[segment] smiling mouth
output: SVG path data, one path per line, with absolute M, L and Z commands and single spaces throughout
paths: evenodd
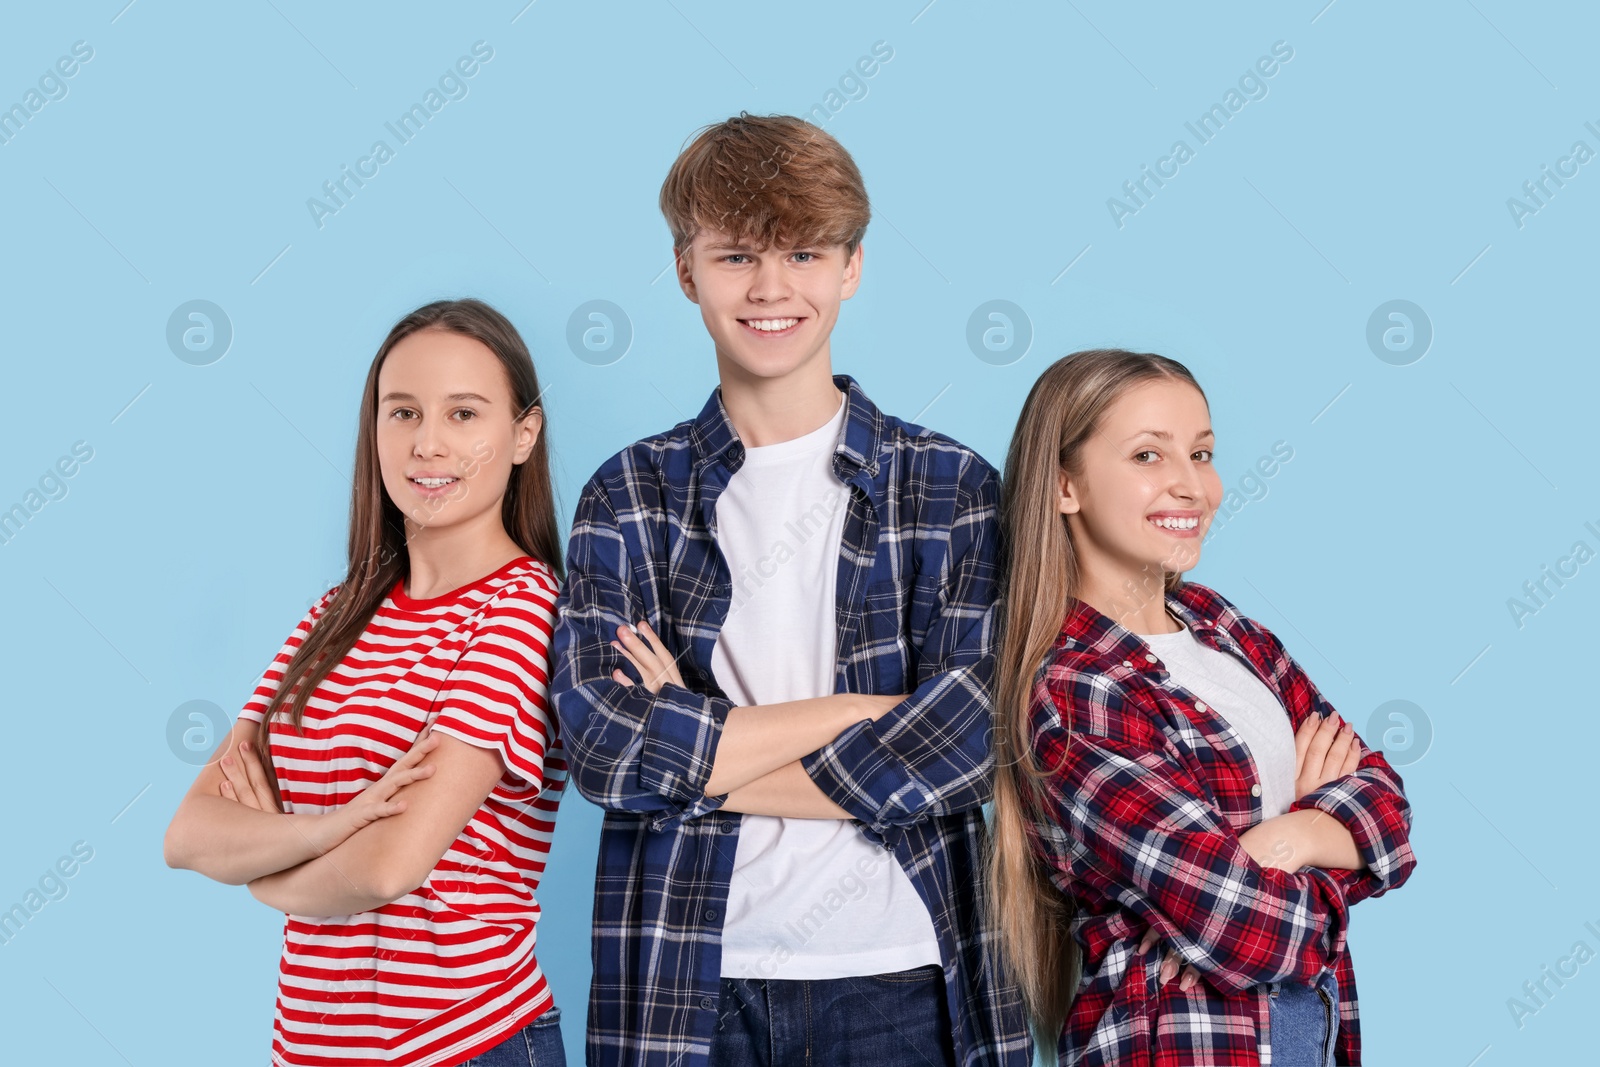
M 413 485 L 425 490 L 435 490 L 445 488 L 456 483 L 460 479 L 453 478 L 407 478 Z
M 1196 531 L 1201 521 L 1197 518 L 1161 517 L 1147 520 L 1154 525 L 1166 531 L 1181 534 Z
M 740 324 L 752 332 L 766 336 L 779 336 L 786 335 L 794 331 L 803 320 L 796 317 L 774 317 L 772 318 L 761 318 L 739 319 Z

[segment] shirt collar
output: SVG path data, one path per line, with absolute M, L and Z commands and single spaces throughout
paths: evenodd
M 1148 644 L 1137 635 L 1080 599 L 1072 598 L 1057 643 L 1058 647 L 1082 653 L 1094 662 L 1110 666 L 1117 664 L 1152 674 L 1160 681 L 1167 672 Z M 1164 592 L 1165 605 L 1201 643 L 1212 648 L 1229 643 L 1226 625 L 1208 589 L 1195 583 L 1181 583 L 1177 590 Z
M 842 481 L 849 482 L 858 472 L 870 479 L 877 474 L 880 448 L 886 432 L 885 417 L 850 374 L 833 374 L 832 379 L 836 387 L 846 393 L 844 428 L 835 450 L 834 469 Z M 744 448 L 725 410 L 720 384 L 712 393 L 691 425 L 689 437 L 696 467 L 721 459 L 731 472 L 738 469 L 744 458 Z

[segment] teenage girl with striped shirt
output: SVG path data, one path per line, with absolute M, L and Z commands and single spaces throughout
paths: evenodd
M 1223 493 L 1211 456 L 1215 441 L 1205 396 L 1186 367 L 1157 355 L 1097 349 L 1065 357 L 1044 370 L 1025 402 L 1003 473 L 1002 645 L 997 670 L 992 901 L 1006 952 L 1045 1049 L 1054 1049 L 1062 1065 L 1329 1065 L 1361 1062 L 1356 991 L 1346 939 L 1349 905 L 1404 884 L 1416 862 L 1409 840 L 1411 816 L 1399 776 L 1344 723 L 1273 634 L 1207 586 L 1186 580 Z
M 566 774 L 555 718 L 546 707 L 547 652 L 562 572 L 539 385 L 527 348 L 507 319 L 480 301 L 430 303 L 402 319 L 383 342 L 369 370 L 360 409 L 346 579 L 319 597 L 263 674 L 233 729 L 182 800 L 165 838 L 166 862 L 229 884 L 247 884 L 253 897 L 286 914 L 272 1059 L 280 1065 L 564 1065 L 558 1010 L 534 955 L 538 887 Z

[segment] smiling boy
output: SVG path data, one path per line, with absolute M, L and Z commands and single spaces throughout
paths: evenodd
M 841 305 L 859 286 L 869 205 L 856 164 L 834 138 L 799 118 L 740 116 L 702 130 L 676 160 L 660 192 L 683 292 L 698 306 L 715 351 L 720 383 L 697 416 L 618 452 L 585 485 L 574 521 L 550 686 L 580 793 L 606 809 L 597 876 L 588 1063 L 690 1067 L 804 1059 L 830 1065 L 1028 1065 L 1031 1052 L 1016 988 L 999 972 L 983 904 L 983 805 L 990 797 L 998 473 L 975 452 L 944 436 L 880 412 L 850 375 L 832 373 L 830 339 Z

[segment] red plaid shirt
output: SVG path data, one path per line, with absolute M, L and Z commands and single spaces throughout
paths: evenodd
M 1171 681 L 1161 661 L 1139 637 L 1081 601 L 1073 601 L 1059 636 L 1037 677 L 1030 704 L 1033 751 L 1046 770 L 1045 801 L 1050 817 L 1029 826 L 1034 849 L 1078 907 L 1071 931 L 1083 950 L 1083 976 L 1058 1048 L 1061 1064 L 1248 1065 L 1270 1063 L 1268 982 L 1310 982 L 1325 964 L 1333 969 L 1340 992 L 1337 1063 L 1360 1064 L 1360 1044 L 1355 981 L 1345 940 L 1349 905 L 1404 884 L 1416 863 L 1409 841 L 1411 815 L 1400 778 L 1381 755 L 1360 742 L 1360 767 L 1297 800 L 1289 810 L 1316 808 L 1348 827 L 1368 868 L 1360 871 L 1306 867 L 1297 872 L 1261 868 L 1239 844 L 1238 835 L 1263 819 L 1256 767 L 1245 744 L 1216 711 Z M 1309 715 L 1334 711 L 1274 635 L 1206 586 L 1188 582 L 1164 599 L 1202 645 L 1237 656 L 1280 699 L 1296 730 Z M 1158 986 L 1160 964 L 1170 948 L 1199 971 L 1203 979 L 1185 992 L 1176 980 Z M 1162 939 L 1146 954 L 1138 951 L 1142 935 L 1153 926 Z

